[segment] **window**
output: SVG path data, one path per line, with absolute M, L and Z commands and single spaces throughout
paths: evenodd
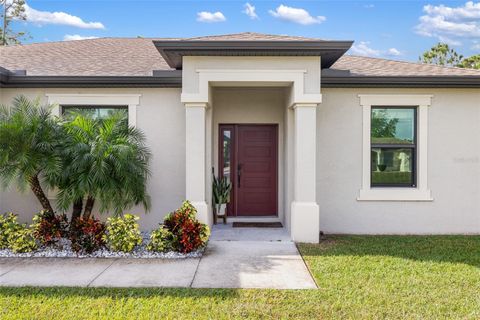
M 361 187 L 357 201 L 433 201 L 428 184 L 428 116 L 432 103 L 433 95 L 421 94 L 360 94 L 359 98 L 362 111 L 362 164 Z
M 74 108 L 107 108 L 105 109 L 114 108 L 119 108 L 128 110 L 128 122 L 129 126 L 135 127 L 137 120 L 137 109 L 140 104 L 141 94 L 123 94 L 117 93 L 113 94 L 93 93 L 77 93 L 73 94 L 67 93 L 58 94 L 54 93 L 46 93 L 49 105 L 50 104 L 56 105 L 52 110 L 52 114 L 56 116 L 61 116 L 65 109 Z
M 115 113 L 119 113 L 126 118 L 128 117 L 128 106 L 100 106 L 78 105 L 80 106 L 74 105 L 62 105 L 62 114 L 64 117 L 68 117 L 74 114 L 80 113 L 81 114 L 88 115 L 95 119 L 103 119 Z
M 417 111 L 416 107 L 372 107 L 371 114 L 371 187 L 416 187 L 416 115 Z
M 233 125 L 220 124 L 219 127 L 219 167 L 220 169 L 219 176 L 227 178 L 233 186 L 235 183 L 234 177 L 236 177 L 237 172 L 235 168 L 236 164 L 234 163 L 235 159 L 234 152 L 235 154 L 234 138 L 235 140 L 235 129 Z M 234 215 L 235 195 L 232 189 L 230 196 L 230 201 L 227 205 L 227 214 Z
M 223 155 L 222 153 L 223 159 L 223 167 L 221 176 L 225 177 L 229 180 L 231 180 L 232 164 L 231 153 L 232 155 L 232 142 L 231 144 L 232 130 L 230 129 L 224 129 L 222 130 L 223 134 L 223 149 L 222 147 Z

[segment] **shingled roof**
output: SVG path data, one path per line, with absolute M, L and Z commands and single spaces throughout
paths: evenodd
M 398 61 L 378 58 L 345 55 L 336 62 L 330 69 L 337 70 L 342 70 L 349 71 L 352 76 L 383 76 L 387 77 L 394 76 L 466 76 L 470 75 L 475 76 L 480 76 L 480 70 L 451 67 L 447 67 L 429 64 L 402 61 Z
M 170 69 L 153 44 L 152 39 L 136 38 L 100 38 L 94 39 L 71 41 L 41 43 L 0 47 L 0 66 L 9 70 L 26 70 L 26 74 L 32 76 L 151 76 L 153 70 L 166 70 Z
M 216 41 L 319 41 L 319 39 L 291 36 L 262 34 L 247 32 L 235 34 L 178 39 L 170 38 L 103 38 L 84 40 L 41 43 L 0 47 L 0 66 L 11 71 L 20 70 L 26 70 L 26 76 L 152 76 L 154 70 L 172 70 L 158 52 L 153 42 L 155 40 Z M 418 76 L 480 76 L 480 70 L 456 68 L 401 61 L 397 61 L 375 58 L 344 55 L 328 70 L 335 74 L 351 77 L 395 77 Z

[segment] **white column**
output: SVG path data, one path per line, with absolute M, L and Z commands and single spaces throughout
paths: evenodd
M 197 218 L 202 222 L 211 225 L 213 220 L 209 212 L 206 197 L 206 113 L 207 103 L 185 103 L 186 111 L 186 198 L 194 205 L 197 210 Z
M 316 201 L 316 110 L 318 105 L 314 103 L 293 104 L 294 116 L 294 175 L 293 179 L 294 185 L 294 199 L 291 205 L 291 234 L 294 241 L 298 242 L 319 243 L 319 208 Z

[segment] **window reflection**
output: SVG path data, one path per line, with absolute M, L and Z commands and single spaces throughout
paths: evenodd
M 415 174 L 416 126 L 416 107 L 384 107 L 372 107 L 371 118 L 371 187 L 401 186 L 408 187 L 415 187 Z
M 124 118 L 128 117 L 128 107 L 118 107 L 114 106 L 102 107 L 78 106 L 63 106 L 63 116 L 68 119 L 68 118 L 73 117 L 77 114 L 81 114 L 87 117 L 94 119 L 104 119 L 114 114 L 120 114 Z
M 231 130 L 224 130 L 223 133 L 223 176 L 227 178 L 230 182 L 231 166 L 231 139 L 232 133 L 231 135 Z
M 415 110 L 410 108 L 372 108 L 371 129 L 371 139 L 373 144 L 412 144 L 414 141 L 414 132 Z
M 413 166 L 413 154 L 412 149 L 406 148 L 372 148 L 371 156 L 372 162 L 372 184 L 379 185 L 412 185 L 414 184 L 412 172 Z

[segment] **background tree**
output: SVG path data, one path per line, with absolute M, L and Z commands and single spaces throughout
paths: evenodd
M 429 50 L 423 53 L 419 60 L 424 63 L 431 64 L 446 66 L 450 66 L 463 68 L 480 69 L 480 54 L 474 55 L 463 59 L 463 55 L 459 54 L 453 49 L 448 46 L 448 44 L 443 43 L 439 43 L 433 47 Z
M 385 110 L 379 109 L 381 110 L 374 110 L 372 115 L 371 122 L 371 136 L 375 138 L 391 138 L 395 137 L 397 125 L 400 119 L 396 118 L 388 118 Z
M 104 119 L 95 119 L 79 113 L 72 119 L 64 123 L 65 138 L 62 149 L 62 157 L 63 161 L 62 172 L 57 183 L 59 190 L 57 203 L 60 209 L 66 210 L 72 204 L 78 206 L 71 218 L 74 219 L 80 215 L 83 207 L 83 215 L 86 219 L 91 215 L 93 207 L 98 199 L 100 212 L 113 210 L 117 214 L 121 214 L 124 210 L 141 203 L 148 210 L 150 206 L 150 199 L 147 193 L 147 180 L 150 174 L 148 166 L 150 156 L 150 152 L 145 145 L 145 138 L 142 132 L 132 127 L 128 127 L 128 121 L 122 113 L 115 113 Z M 82 199 L 86 199 L 84 204 Z
M 447 43 L 439 43 L 434 46 L 429 50 L 423 53 L 419 60 L 424 63 L 430 64 L 434 64 L 444 66 L 455 66 L 459 65 L 463 58 L 463 56 L 457 53 L 454 49 L 449 47 Z
M 459 65 L 458 66 L 463 68 L 480 69 L 480 54 L 478 54 L 467 58 L 463 59 Z
M 1 45 L 16 44 L 20 43 L 22 38 L 26 37 L 26 32 L 16 32 L 12 30 L 11 25 L 12 20 L 26 20 L 25 7 L 25 0 L 0 0 L 0 4 L 2 8 L 1 12 L 2 24 L 0 28 L 0 41 Z
M 53 209 L 42 187 L 44 180 L 58 175 L 61 169 L 61 160 L 58 153 L 60 139 L 57 120 L 50 113 L 51 105 L 41 105 L 39 99 L 30 100 L 24 96 L 14 98 L 12 107 L 2 106 L 0 110 L 0 177 L 5 187 L 15 184 L 22 191 L 28 185 L 44 209 L 53 213 Z

